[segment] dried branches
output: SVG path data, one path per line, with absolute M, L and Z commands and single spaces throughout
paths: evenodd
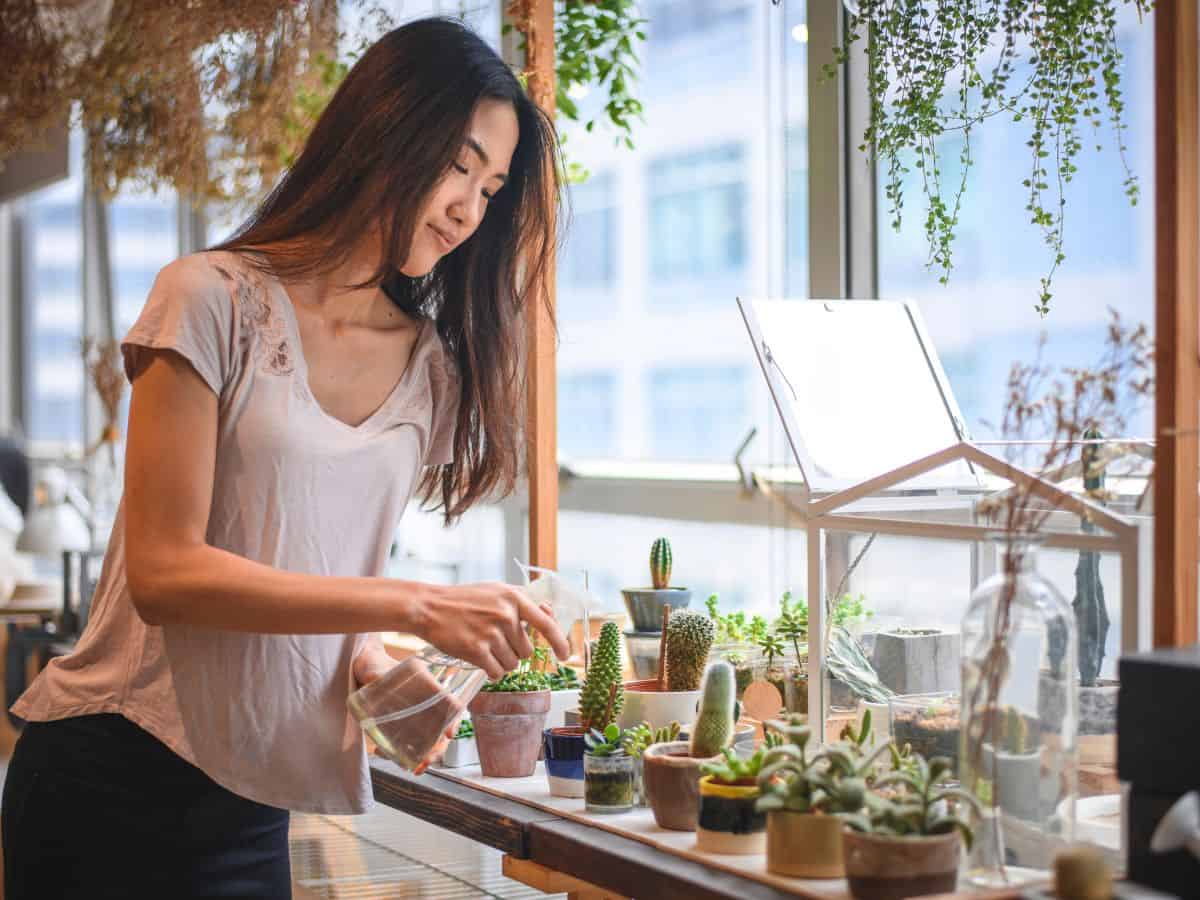
M 119 427 L 120 407 L 126 384 L 119 343 L 115 340 L 102 340 L 88 337 L 82 341 L 82 355 L 90 380 L 104 411 L 105 423 L 99 438 L 86 452 L 89 457 L 105 445 L 112 447 L 119 439 Z

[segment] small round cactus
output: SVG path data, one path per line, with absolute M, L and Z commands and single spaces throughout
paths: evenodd
M 667 624 L 666 649 L 667 691 L 693 691 L 699 689 L 707 661 L 715 636 L 715 623 L 704 613 L 680 608 L 672 613 Z
M 653 542 L 650 553 L 650 570 L 653 589 L 662 590 L 669 588 L 672 566 L 672 551 L 668 538 L 660 537 Z
M 606 622 L 603 626 L 588 668 L 580 697 L 580 711 L 583 727 L 603 730 L 619 713 L 623 706 L 624 694 L 622 683 L 620 657 L 620 630 L 615 622 Z M 606 722 L 606 711 L 612 684 L 618 685 L 610 716 Z
M 731 745 L 735 735 L 736 705 L 736 684 L 734 670 L 728 663 L 719 661 L 709 667 L 704 678 L 704 686 L 698 714 L 690 734 L 690 755 L 694 758 L 707 758 L 719 755 L 723 750 Z

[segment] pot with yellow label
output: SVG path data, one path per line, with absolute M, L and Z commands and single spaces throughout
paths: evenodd
M 756 803 L 760 793 L 754 778 L 741 779 L 731 784 L 716 780 L 713 775 L 706 775 L 700 779 L 700 805 L 697 832 L 697 850 L 720 854 L 751 855 L 764 853 L 766 848 L 766 813 L 757 811 Z

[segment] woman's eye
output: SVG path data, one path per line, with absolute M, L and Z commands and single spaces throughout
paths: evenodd
M 492 199 L 494 195 L 485 191 L 481 191 L 482 195 L 489 201 Z
M 458 172 L 462 174 L 467 174 L 468 172 L 467 168 L 457 163 L 452 164 Z

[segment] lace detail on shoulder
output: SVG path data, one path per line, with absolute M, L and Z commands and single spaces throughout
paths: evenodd
M 239 269 L 233 269 L 214 263 L 214 267 L 229 285 L 235 297 L 239 319 L 239 345 L 244 357 L 248 356 L 252 349 L 257 368 L 264 373 L 283 376 L 293 374 L 295 366 L 292 349 L 284 320 L 272 301 L 263 280 Z

